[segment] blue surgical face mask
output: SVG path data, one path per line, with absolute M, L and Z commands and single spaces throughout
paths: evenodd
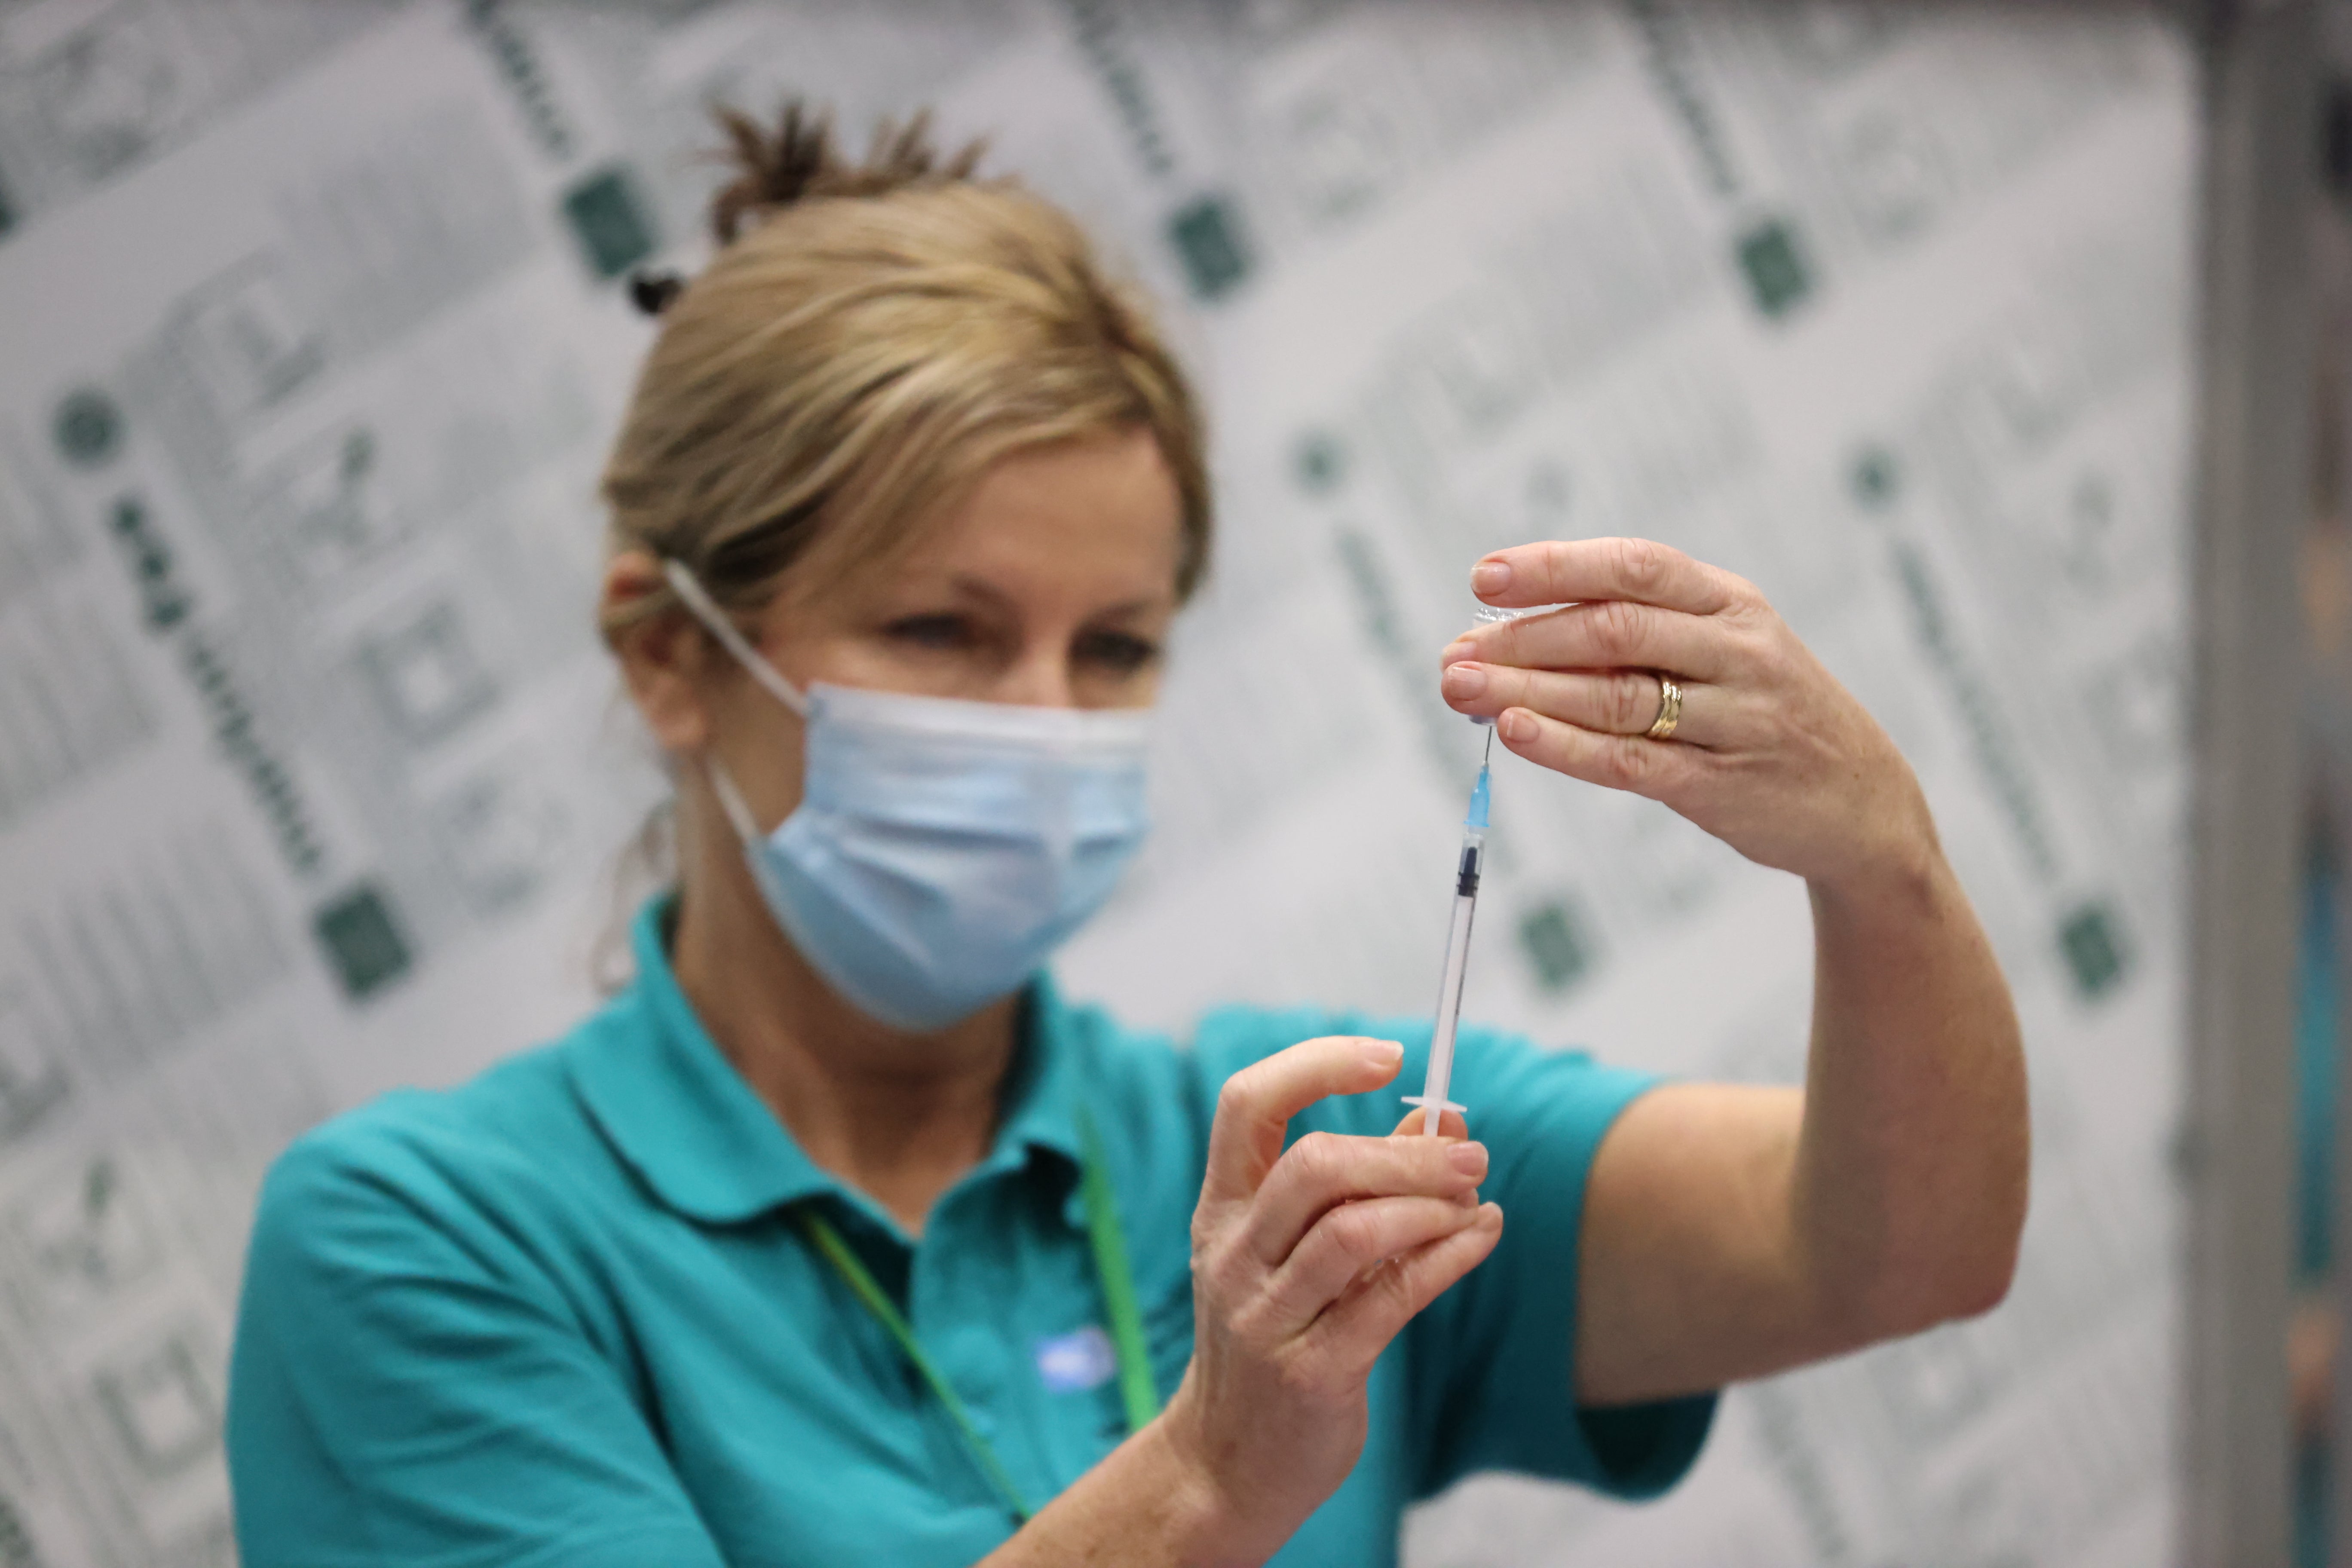
M 796 948 L 840 994 L 878 1020 L 912 1031 L 940 1028 L 1017 989 L 1107 898 L 1145 836 L 1147 717 L 1138 710 L 1092 711 L 948 700 L 818 684 L 797 690 L 743 637 L 685 568 L 673 561 L 664 571 L 687 606 L 762 687 L 805 720 L 804 791 L 800 805 L 772 833 L 762 834 L 736 785 L 713 758 L 709 774 L 771 912 Z

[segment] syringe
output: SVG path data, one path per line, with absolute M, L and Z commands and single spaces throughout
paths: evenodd
M 1447 942 L 1425 1082 L 1422 1095 L 1403 1097 L 1406 1102 L 1423 1107 L 1423 1135 L 1436 1136 L 1444 1111 L 1465 1110 L 1447 1099 L 1468 948 L 1481 877 L 1490 799 L 1490 765 L 1493 729 L 1489 722 L 1480 769 L 1470 799 L 1457 866 L 1456 889 Z

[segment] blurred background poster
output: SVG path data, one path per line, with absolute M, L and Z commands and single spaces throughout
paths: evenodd
M 2153 1564 L 2173 1550 L 2180 1202 L 2170 1165 L 2184 1047 L 2185 706 L 2200 148 L 2195 49 L 2174 22 L 2133 7 L 1074 0 L 592 5 L 302 0 L 7 0 L 0 5 L 0 1564 L 124 1568 L 232 1562 L 217 1428 L 244 1226 L 261 1169 L 301 1127 L 393 1084 L 454 1080 L 591 1006 L 613 859 L 662 786 L 592 634 L 598 466 L 649 331 L 622 284 L 639 265 L 696 266 L 714 100 L 758 110 L 804 92 L 852 128 L 921 107 L 1083 217 L 1158 297 L 1210 393 L 1223 518 L 1212 584 L 1181 628 L 1159 738 L 1155 840 L 1114 906 L 1063 958 L 1069 987 L 1172 1030 L 1218 1001 L 1326 1001 L 1417 1014 L 1433 996 L 1448 865 L 1476 734 L 1436 698 L 1436 652 L 1469 618 L 1466 565 L 1496 544 L 1624 531 L 1665 540 L 1756 580 L 1916 765 L 2017 992 L 2035 1076 L 2036 1198 L 2016 1290 L 1990 1317 L 1734 1394 L 1689 1484 L 1639 1510 L 1510 1479 L 1476 1480 L 1415 1517 L 1414 1564 Z M 1549 1040 L 1673 1073 L 1790 1081 L 1803 1061 L 1810 970 L 1803 894 L 1664 810 L 1507 764 L 1469 1008 Z

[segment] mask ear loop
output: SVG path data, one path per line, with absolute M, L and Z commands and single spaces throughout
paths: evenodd
M 772 909 L 782 908 L 781 896 L 772 881 L 772 873 L 765 857 L 758 851 L 764 837 L 742 795 L 715 755 L 703 758 L 704 772 L 709 778 L 743 851 L 745 860 L 753 879 Z
M 747 848 L 759 843 L 763 837 L 745 800 L 723 767 L 715 757 L 706 758 L 704 766 L 723 809 L 739 838 Z
M 663 561 L 664 575 L 695 618 L 760 684 L 794 713 L 805 719 L 809 710 L 808 700 L 777 671 L 722 612 L 691 572 L 681 563 L 674 559 Z
M 754 648 L 714 602 L 688 568 L 675 559 L 663 561 L 664 576 L 696 619 L 761 685 L 795 714 L 806 718 L 808 701 Z M 745 799 L 715 755 L 704 758 L 704 768 L 735 833 L 747 848 L 759 843 L 763 837 Z

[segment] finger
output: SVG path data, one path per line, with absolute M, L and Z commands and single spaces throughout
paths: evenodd
M 1496 732 L 1506 748 L 1528 760 L 1574 778 L 1662 801 L 1687 778 L 1705 752 L 1675 741 L 1653 741 L 1642 736 L 1598 733 L 1542 716 L 1524 708 L 1512 708 L 1496 719 Z
M 1441 656 L 1442 668 L 1466 661 L 1559 671 L 1667 670 L 1683 679 L 1717 682 L 1738 671 L 1730 628 L 1724 623 L 1676 610 L 1665 609 L 1622 599 L 1586 601 L 1532 616 L 1475 626 L 1463 634 Z
M 1202 1201 L 1248 1201 L 1279 1157 L 1288 1119 L 1328 1095 L 1366 1092 L 1393 1079 L 1403 1055 L 1399 1043 L 1356 1037 L 1327 1037 L 1299 1043 L 1231 1075 L 1221 1089 L 1212 1128 L 1202 1194 Z
M 1472 567 L 1472 589 L 1482 601 L 1500 607 L 1526 607 L 1601 599 L 1622 599 L 1704 616 L 1714 614 L 1735 604 L 1744 584 L 1731 574 L 1666 545 L 1641 539 L 1606 538 L 1531 543 L 1489 553 Z
M 1306 1234 L 1335 1208 L 1356 1201 L 1402 1195 L 1433 1196 L 1452 1201 L 1473 1190 L 1486 1173 L 1488 1154 L 1480 1144 L 1410 1137 L 1378 1139 L 1315 1132 L 1300 1140 L 1279 1157 L 1251 1205 L 1245 1234 L 1253 1252 L 1270 1267 L 1289 1257 Z
M 1410 1320 L 1490 1255 L 1503 1230 L 1503 1214 L 1498 1205 L 1484 1205 L 1463 1227 L 1363 1273 L 1325 1310 L 1312 1330 L 1349 1369 L 1367 1368 Z
M 1484 1210 L 1465 1209 L 1445 1199 L 1423 1196 L 1391 1196 L 1349 1204 L 1324 1215 L 1270 1279 L 1270 1292 L 1285 1329 L 1303 1329 L 1347 1292 L 1366 1271 L 1481 1224 Z
M 1468 1136 L 1465 1119 L 1458 1110 L 1447 1110 L 1441 1112 L 1438 1138 L 1447 1140 L 1466 1140 Z M 1407 1113 L 1390 1136 L 1421 1136 L 1425 1118 L 1423 1109 L 1416 1108 Z
M 1442 691 L 1451 707 L 1474 717 L 1493 718 L 1514 707 L 1522 707 L 1587 731 L 1619 735 L 1644 735 L 1664 710 L 1661 677 L 1644 670 L 1547 672 L 1466 661 L 1448 666 L 1442 679 Z M 1693 744 L 1709 744 L 1710 724 L 1719 710 L 1719 689 L 1708 685 L 1678 683 L 1684 695 L 1673 739 Z
M 1435 1141 L 1443 1142 L 1465 1142 L 1468 1139 L 1466 1121 L 1459 1110 L 1442 1110 Z M 1389 1136 L 1423 1138 L 1424 1113 L 1420 1108 L 1407 1113 Z M 1455 1196 L 1453 1201 L 1459 1206 L 1475 1209 L 1479 1202 L 1477 1187 L 1474 1184 Z

